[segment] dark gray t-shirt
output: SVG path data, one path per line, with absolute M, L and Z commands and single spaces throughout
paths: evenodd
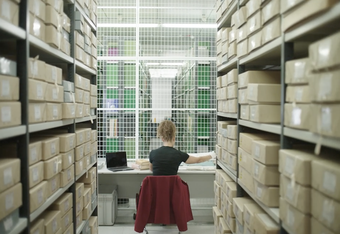
M 163 146 L 159 148 L 150 152 L 149 159 L 150 163 L 152 163 L 153 169 L 153 175 L 177 175 L 178 168 L 179 166 L 182 162 L 186 162 L 189 157 L 190 156 L 186 153 L 182 152 L 172 147 L 164 146 Z

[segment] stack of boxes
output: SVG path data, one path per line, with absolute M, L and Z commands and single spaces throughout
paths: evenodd
M 237 125 L 228 125 L 227 128 L 228 148 L 227 165 L 231 167 L 230 168 L 236 171 L 237 169 L 237 145 L 238 133 L 238 129 Z
M 90 163 L 91 143 L 91 130 L 90 128 L 86 128 L 84 129 L 77 129 L 76 132 L 76 139 L 75 160 L 75 175 L 78 176 L 82 174 L 87 168 Z
M 50 0 L 45 2 L 40 0 L 29 0 L 29 6 L 30 30 L 30 34 L 36 37 L 45 42 L 51 46 L 59 50 L 68 55 L 70 55 L 70 44 L 69 40 L 70 28 L 70 20 L 67 15 L 63 12 L 64 6 L 64 2 L 61 0 Z
M 244 56 L 248 54 L 248 40 L 247 36 L 248 36 L 247 15 L 247 10 L 246 6 L 242 6 L 238 11 L 236 11 L 232 17 L 232 22 L 235 21 L 235 24 L 232 23 L 232 29 L 233 33 L 235 33 L 236 42 L 235 43 L 237 44 L 232 45 L 231 51 L 232 50 L 233 52 L 236 45 L 236 54 L 239 58 Z
M 250 120 L 254 122 L 265 123 L 280 123 L 281 120 L 280 109 L 281 88 L 280 83 L 280 72 L 272 71 L 249 71 L 239 75 L 239 96 L 240 94 L 239 101 L 241 105 L 240 112 L 241 119 Z
M 19 24 L 19 5 L 21 1 L 19 0 L 14 1 L 10 0 L 3 0 L 0 5 L 3 10 L 5 6 L 6 7 L 6 11 L 1 11 L 0 14 L 0 18 L 16 26 L 20 25 Z
M 90 104 L 91 100 L 90 95 L 91 86 L 90 84 L 90 80 L 77 74 L 76 73 L 75 80 L 75 84 L 74 82 L 75 88 L 75 92 L 76 112 L 76 117 L 78 118 L 88 116 L 90 116 Z
M 97 85 L 95 85 L 91 84 L 90 87 L 90 109 L 94 109 L 97 108 Z
M 63 119 L 72 119 L 76 118 L 76 109 L 75 92 L 74 83 L 69 81 L 63 80 L 64 98 L 64 103 L 62 103 L 62 109 Z
M 281 36 L 281 23 L 280 6 L 280 2 L 282 1 L 276 0 L 270 0 L 265 3 L 262 7 L 261 11 L 262 21 L 262 43 L 260 44 L 264 45 L 277 38 Z
M 217 49 L 217 66 L 221 64 L 226 63 L 228 60 L 229 39 L 229 34 L 231 29 L 230 27 L 223 27 L 225 28 L 221 28 L 217 33 L 217 45 L 216 43 Z
M 237 129 L 236 122 L 234 121 L 218 121 L 218 131 L 217 158 L 221 160 L 222 162 L 231 167 L 234 168 L 236 167 L 236 156 L 234 162 L 234 157 L 233 156 L 237 153 L 233 151 L 235 151 L 236 144 L 237 146 L 237 140 L 232 139 L 232 138 L 236 138 L 234 137 L 234 133 L 233 131 L 230 135 L 230 139 L 228 139 L 229 132 L 228 130 L 230 129 L 235 130 L 235 125 L 236 127 L 236 136 L 237 134 Z
M 233 69 L 225 75 L 222 76 L 217 78 L 217 91 L 218 109 L 219 112 L 228 113 L 237 113 L 238 109 L 238 103 L 237 99 L 238 95 L 238 86 L 237 84 L 238 80 L 237 69 Z
M 262 27 L 261 16 L 262 16 L 261 7 L 261 0 L 251 0 L 246 4 L 247 16 L 247 24 L 246 29 L 247 27 L 248 45 L 248 53 L 249 53 L 258 48 L 262 45 L 262 30 L 261 32 Z
M 0 115 L 0 128 L 4 128 L 19 125 L 21 124 L 21 104 L 19 101 L 19 78 L 15 76 L 17 76 L 17 67 L 16 62 L 10 60 L 0 56 Z
M 79 228 L 83 221 L 83 216 L 84 198 L 84 184 L 82 183 L 77 183 L 75 184 L 76 194 L 76 203 L 75 207 L 76 211 L 76 228 Z M 87 198 L 86 196 L 85 199 Z

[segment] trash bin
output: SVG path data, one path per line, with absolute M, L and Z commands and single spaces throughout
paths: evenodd
M 102 184 L 99 186 L 98 211 L 98 225 L 114 225 L 117 215 L 118 202 L 117 185 L 106 184 Z

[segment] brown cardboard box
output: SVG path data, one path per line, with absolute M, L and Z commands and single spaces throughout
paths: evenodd
M 45 32 L 46 28 L 44 22 L 38 18 L 36 17 L 31 13 L 29 13 L 29 29 L 30 35 L 32 35 L 43 41 L 45 41 Z
M 289 230 L 285 230 L 293 233 L 310 234 L 310 224 L 311 219 L 309 215 L 306 215 L 300 212 L 289 204 L 288 202 L 281 198 L 280 199 L 280 218 L 285 226 Z
M 83 117 L 90 116 L 90 105 L 85 105 L 84 103 L 83 108 Z
M 65 170 L 66 169 L 74 163 L 74 158 L 75 154 L 74 153 L 74 149 L 73 149 L 65 153 L 63 153 L 61 154 L 62 160 L 62 170 Z
M 250 154 L 252 153 L 253 141 L 256 140 L 267 140 L 265 139 L 272 140 L 277 140 L 279 139 L 277 135 L 270 134 L 264 133 L 259 134 L 251 133 L 240 133 L 240 139 L 239 146 L 248 153 Z
M 57 49 L 61 49 L 62 45 L 62 35 L 54 26 L 50 25 L 46 25 L 45 38 L 45 40 L 44 41 L 52 47 Z
M 80 198 L 83 197 L 84 193 L 84 183 L 81 183 L 77 182 L 76 185 L 76 200 L 82 199 Z
M 245 227 L 248 226 L 250 230 L 250 232 L 254 232 L 254 224 L 255 214 L 261 213 L 265 213 L 265 212 L 258 204 L 254 203 L 246 203 L 248 204 L 244 204 L 243 220 L 244 220 Z
M 247 71 L 247 72 L 240 74 L 239 75 L 239 81 L 238 79 L 239 88 L 245 88 L 247 87 L 249 83 L 253 83 L 270 84 L 280 84 L 281 80 L 280 79 L 280 71 Z
M 233 201 L 233 197 L 234 199 L 237 195 L 236 187 L 236 183 L 234 182 L 226 182 L 226 195 L 228 199 L 228 200 L 232 202 Z
M 75 88 L 75 101 L 78 103 L 83 103 L 83 98 L 84 90 L 77 88 Z
M 83 144 L 75 148 L 75 161 L 77 161 L 81 160 L 84 156 L 85 155 L 84 152 L 84 147 L 85 145 Z
M 228 146 L 228 152 L 232 154 L 236 154 L 237 152 L 237 140 L 233 140 L 229 139 L 227 140 L 228 144 L 227 142 Z
M 253 141 L 252 154 L 255 160 L 256 160 L 266 165 L 278 165 L 279 159 L 278 155 L 279 153 L 280 146 L 280 142 L 276 141 L 264 140 L 261 140 L 257 141 Z
M 69 184 L 72 180 L 73 182 L 74 176 L 74 165 L 72 164 L 68 169 L 61 171 L 60 176 L 61 174 L 61 182 L 60 187 L 62 187 L 62 188 Z
M 238 105 L 237 97 L 236 99 L 232 99 L 228 100 L 228 113 L 237 113 Z
M 240 118 L 244 120 L 249 120 L 250 118 L 250 106 L 248 105 L 240 105 L 240 109 L 241 113 L 240 114 Z
M 229 85 L 234 84 L 238 82 L 238 71 L 237 69 L 233 69 L 227 73 L 227 85 Z
M 249 190 L 250 193 L 254 193 L 254 181 L 252 176 L 251 173 L 247 172 L 245 169 L 240 166 L 239 167 L 239 174 L 238 183 L 239 183 L 246 187 L 245 188 Z
M 32 101 L 45 101 L 46 88 L 47 84 L 46 82 L 36 80 L 32 79 L 29 79 L 29 100 Z
M 318 158 L 311 152 L 296 150 L 280 150 L 279 153 L 279 172 L 292 179 L 294 178 L 295 181 L 300 184 L 306 186 L 310 186 L 311 184 L 311 166 L 312 160 L 316 160 Z
M 311 234 L 317 234 L 321 233 L 326 234 L 336 234 L 332 231 L 331 231 L 322 224 L 316 219 L 313 216 L 311 219 Z
M 75 54 L 75 58 L 82 63 L 83 63 L 84 57 L 85 57 L 85 53 L 83 49 L 76 45 Z
M 279 186 L 280 176 L 277 165 L 275 166 L 267 166 L 253 159 L 253 167 L 252 174 L 253 178 L 260 182 L 261 184 L 269 186 Z
M 285 126 L 295 128 L 297 129 L 308 130 L 311 128 L 310 113 L 311 115 L 311 105 L 309 104 L 285 104 L 285 117 L 284 121 Z
M 62 159 L 61 155 L 58 155 L 48 160 L 44 161 L 44 179 L 47 180 L 53 177 L 59 173 L 60 171 L 61 173 L 62 165 Z
M 72 193 L 65 193 L 59 197 L 48 209 L 51 210 L 56 210 L 60 211 L 60 215 L 63 216 L 73 207 L 72 197 Z
M 36 233 L 41 234 L 39 233 L 44 233 L 44 219 L 42 218 L 40 218 L 36 220 L 31 224 L 30 230 L 30 234 L 34 234 Z
M 228 153 L 228 164 L 232 169 L 236 171 L 237 169 L 237 156 L 233 154 Z
M 91 230 L 91 234 L 98 234 L 98 217 L 96 216 L 91 216 L 89 219 L 89 225 Z
M 84 158 L 80 160 L 75 162 L 75 175 L 77 176 L 81 174 L 86 169 L 84 163 Z
M 84 108 L 84 105 L 82 104 L 76 104 L 76 117 L 79 118 L 84 117 L 84 110 L 83 112 Z
M 293 86 L 289 85 L 286 90 L 286 102 L 299 103 L 310 103 L 311 101 L 311 96 L 315 94 L 312 92 L 310 92 L 310 86 L 306 85 L 297 86 Z
M 248 54 L 248 39 L 246 39 L 243 41 L 238 43 L 237 46 L 237 51 L 236 53 L 238 57 L 242 57 Z
M 285 83 L 288 84 L 308 84 L 309 82 L 309 77 L 310 77 L 309 73 L 311 69 L 311 62 L 309 58 L 303 58 L 301 59 L 297 59 L 289 61 L 286 62 L 286 72 Z
M 79 129 L 81 130 L 77 130 L 75 131 L 76 135 L 76 146 L 78 146 L 86 142 L 85 139 L 85 130 L 83 129 Z
M 336 158 L 327 158 L 329 159 L 324 158 L 317 160 L 313 160 L 311 164 L 311 175 L 312 187 L 317 190 L 334 199 L 340 202 L 340 183 L 339 185 L 340 177 L 340 169 L 339 171 L 340 163 L 340 159 Z
M 62 108 L 61 104 L 51 103 L 46 103 L 46 121 L 54 121 L 61 120 L 62 118 Z
M 232 233 L 236 232 L 236 219 L 228 215 L 225 217 L 225 220 L 228 226 L 232 232 Z
M 252 173 L 253 167 L 253 163 L 252 156 L 245 151 L 241 148 L 239 146 L 238 151 L 238 164 L 246 170 L 247 172 Z
M 280 103 L 281 93 L 281 85 L 277 84 L 262 84 L 250 83 L 252 84 L 248 84 L 248 91 L 247 96 L 248 100 L 252 103 L 264 103 L 273 104 Z
M 305 20 L 308 18 L 329 8 L 337 2 L 337 0 L 326 0 L 322 1 L 314 0 L 309 0 L 307 1 L 295 8 L 285 15 L 284 14 L 282 25 L 282 31 L 285 32 L 292 27 L 300 22 Z
M 278 0 L 271 0 L 273 1 L 269 1 L 268 4 L 264 5 L 261 10 L 262 14 L 262 25 L 266 24 L 267 22 L 276 16 L 280 14 L 280 1 Z
M 249 22 L 249 17 L 253 15 L 254 13 L 260 9 L 261 4 L 261 0 L 251 0 L 247 2 L 246 5 L 247 14 L 248 20 Z
M 76 45 L 80 47 L 80 48 L 84 48 L 85 40 L 84 41 L 84 36 L 82 35 L 77 31 L 75 31 L 75 39 Z
M 58 67 L 52 65 L 46 64 L 45 65 L 45 70 L 46 76 L 45 78 L 46 82 L 59 85 L 62 85 L 62 69 Z
M 221 157 L 222 162 L 223 162 L 227 164 L 228 164 L 228 151 L 224 149 L 222 149 L 222 159 Z
M 45 181 L 43 181 L 36 186 L 30 189 L 29 193 L 30 195 L 30 213 L 34 212 L 36 210 L 42 205 L 45 203 L 47 197 L 46 196 L 47 182 Z
M 51 84 L 47 84 L 46 88 L 45 99 L 48 102 L 55 102 L 60 103 L 64 101 L 64 93 L 63 86 L 56 86 Z
M 83 211 L 83 220 L 88 220 L 91 215 L 91 204 L 88 204 L 88 205 L 84 207 L 82 213 Z
M 89 99 L 91 99 L 90 102 L 90 108 L 97 108 L 97 97 L 90 96 L 92 97 Z
M 19 78 L 17 77 L 10 76 L 0 75 L 0 101 L 7 101 L 5 100 L 12 101 L 18 101 L 19 99 Z
M 227 41 L 220 43 L 221 45 L 221 49 L 222 51 L 221 52 L 222 56 L 226 55 L 228 52 L 229 45 L 228 41 Z
M 254 191 L 255 197 L 265 205 L 269 207 L 279 207 L 279 187 L 271 187 L 262 184 L 255 180 L 254 181 Z
M 219 232 L 220 233 L 222 234 L 231 233 L 231 229 L 228 226 L 226 222 L 223 218 L 224 217 L 220 217 L 219 220 L 219 224 L 218 228 Z
M 0 158 L 0 193 L 16 184 L 21 181 L 20 180 L 20 159 L 14 158 Z
M 227 135 L 228 139 L 230 139 L 237 140 L 238 136 L 238 130 L 237 125 L 228 125 L 227 129 L 228 133 Z
M 250 105 L 250 120 L 254 122 L 263 123 L 280 123 L 281 121 L 281 109 L 280 105 Z
M 262 43 L 262 31 L 259 31 L 255 33 L 249 37 L 248 42 L 248 51 L 249 53 L 258 48 L 261 47 Z
M 91 142 L 90 141 L 85 143 L 84 144 L 84 155 L 87 155 L 91 153 Z
M 92 183 L 88 184 L 84 184 L 85 189 L 86 188 L 90 188 L 91 190 L 91 194 L 92 194 L 96 191 L 97 187 L 97 184 L 95 179 Z
M 29 165 L 33 165 L 34 164 L 42 159 L 42 145 L 41 141 L 38 141 L 30 140 L 29 147 Z
M 305 214 L 310 214 L 311 210 L 311 188 L 300 185 L 293 180 L 290 179 L 282 174 L 281 173 L 280 180 L 280 194 L 281 198 L 284 198 L 286 202 L 287 202 L 301 212 Z
M 236 47 L 236 43 L 235 40 L 236 42 L 236 28 L 234 27 L 233 26 L 229 32 L 229 35 L 228 40 L 229 38 L 228 42 L 229 40 L 229 47 L 230 45 L 230 44 L 235 42 L 235 44 Z
M 76 215 L 79 215 L 79 213 L 84 213 L 82 212 L 83 210 L 83 197 L 80 197 L 76 202 L 75 206 L 76 208 Z
M 82 212 L 80 212 L 78 216 L 76 218 L 76 226 L 78 229 L 81 224 L 83 220 L 82 219 Z
M 311 120 L 312 122 L 310 127 L 310 131 L 325 136 L 335 137 L 339 138 L 340 136 L 340 120 L 338 117 L 340 113 L 340 104 L 324 104 L 320 105 L 312 105 L 311 108 L 311 113 L 313 113 L 312 119 Z
M 222 28 L 221 38 L 222 42 L 229 41 L 229 34 L 231 30 L 231 28 L 229 27 L 224 27 L 226 28 Z
M 97 141 L 96 141 L 92 143 L 91 146 L 91 155 L 95 155 L 97 153 L 98 149 L 98 145 Z
M 45 20 L 46 27 L 50 26 L 50 25 L 56 28 L 56 29 L 60 26 L 61 22 L 60 16 L 56 10 L 52 6 L 48 5 L 46 5 Z
M 272 220 L 267 214 L 261 213 L 257 213 L 259 214 L 255 214 L 254 225 L 254 227 L 255 233 L 268 234 L 278 234 L 280 229 L 280 228 L 277 223 Z
M 46 120 L 46 103 L 29 103 L 29 123 L 36 123 L 45 122 Z
M 255 203 L 255 201 L 248 197 L 236 197 L 238 198 L 233 198 L 233 208 L 236 219 L 243 225 L 244 221 L 243 220 L 244 204 Z
M 85 104 L 90 104 L 90 92 L 88 91 L 84 91 L 83 98 L 84 105 Z
M 248 28 L 247 29 L 247 24 L 245 24 L 242 26 L 238 29 L 237 29 L 236 33 L 237 32 L 236 38 L 237 42 L 237 43 L 241 44 L 240 43 L 247 38 Z
M 29 188 L 31 188 L 38 184 L 39 183 L 44 180 L 44 164 L 43 162 L 39 162 L 29 167 Z
M 57 137 L 39 137 L 35 138 L 31 138 L 35 140 L 40 140 L 42 143 L 42 160 L 47 160 L 59 154 L 59 138 Z
M 72 119 L 76 117 L 76 104 L 72 103 L 62 103 L 62 114 L 63 114 L 62 118 L 65 119 Z
M 336 70 L 334 71 L 328 71 L 320 73 L 313 74 L 310 79 L 310 97 L 309 101 L 322 102 L 340 102 L 340 96 L 338 92 L 336 87 L 340 87 L 339 79 L 338 78 L 340 75 L 340 70 Z
M 281 0 L 281 14 L 285 13 L 291 9 L 295 8 L 297 6 L 301 3 L 307 0 Z
M 260 10 L 253 15 L 253 16 L 248 19 L 247 24 L 248 32 L 248 36 L 249 36 L 256 32 L 260 30 L 262 26 L 262 14 Z
M 68 211 L 65 215 L 61 217 L 61 230 L 63 234 L 67 229 L 73 222 L 73 220 L 72 209 Z
M 59 0 L 45 0 L 46 4 L 46 5 L 50 5 L 54 7 L 57 11 L 58 13 L 62 13 L 64 5 L 64 2 Z
M 57 175 L 48 180 L 47 181 L 46 194 L 46 198 L 48 198 L 57 191 L 60 187 L 60 173 L 57 174 Z
M 233 85 L 229 85 L 227 88 L 227 99 L 232 99 L 237 98 L 238 92 L 238 85 L 236 84 L 231 84 Z
M 60 152 L 64 153 L 69 151 L 75 148 L 75 138 L 76 134 L 74 133 L 66 133 L 62 134 L 59 134 L 55 136 L 59 137 L 60 145 Z
M 281 36 L 281 18 L 280 16 L 272 20 L 265 25 L 262 30 L 262 45 L 264 45 L 269 42 Z
M 1 205 L 2 209 L 0 209 L 0 220 L 1 220 L 18 208 L 22 205 L 22 185 L 21 183 L 17 183 L 17 184 L 6 190 L 0 194 L 0 207 Z
M 242 8 L 241 6 L 237 12 L 236 16 L 235 23 L 236 28 L 239 28 L 246 23 L 247 17 L 247 10 L 246 6 L 242 6 Z
M 84 194 L 83 197 L 83 206 L 85 206 L 91 202 L 91 189 L 89 188 L 85 188 L 83 194 Z
M 54 234 L 58 232 L 61 226 L 61 218 L 60 211 L 45 211 L 43 214 L 44 219 L 45 233 L 48 234 Z
M 18 4 L 12 1 L 8 0 L 1 0 L 0 3 L 1 8 L 3 9 L 0 13 L 0 18 L 1 18 L 15 25 L 15 26 L 19 26 L 19 8 Z
M 228 54 L 228 58 L 230 59 L 236 56 L 237 54 L 237 46 L 236 41 L 229 43 Z
M 88 172 L 88 177 L 87 175 L 83 175 L 78 181 L 78 182 L 87 183 L 91 183 L 96 180 L 97 177 L 96 173 L 97 171 L 97 167 L 92 167 Z
M 222 147 L 218 145 L 215 146 L 215 151 L 217 158 L 217 159 L 221 160 L 222 156 Z
M 223 219 L 221 211 L 215 206 L 213 206 L 213 217 L 215 226 L 219 226 L 219 218 L 222 217 Z
M 83 89 L 83 85 L 82 82 L 83 84 L 83 79 L 86 79 L 81 76 L 77 74 L 75 76 L 74 83 L 76 88 Z

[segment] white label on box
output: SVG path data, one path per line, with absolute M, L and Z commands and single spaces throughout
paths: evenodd
M 32 147 L 30 151 L 31 160 L 32 162 L 36 162 L 38 158 L 36 157 L 38 157 L 37 154 L 37 148 L 36 147 Z
M 290 157 L 291 156 L 287 156 L 286 159 L 285 165 L 285 169 L 284 169 L 287 174 L 290 175 L 292 174 L 295 166 L 295 159 Z
M 67 199 L 64 204 L 64 210 L 67 211 L 70 207 L 69 200 Z
M 9 216 L 3 220 L 4 227 L 5 231 L 8 231 L 13 228 L 13 223 L 14 225 L 13 218 L 11 215 Z
M 58 98 L 58 90 L 55 88 L 53 88 L 52 91 L 52 96 L 53 100 L 57 100 Z
M 71 178 L 71 172 L 70 168 L 67 172 L 67 180 L 69 181 Z
M 10 85 L 8 80 L 3 80 L 1 84 L 1 96 L 4 97 L 9 96 L 10 94 Z
M 291 119 L 293 125 L 299 126 L 301 123 L 301 116 L 302 110 L 300 108 L 296 107 L 294 109 L 293 107 Z
M 246 211 L 245 214 L 245 221 L 249 226 L 250 222 L 250 213 Z
M 51 154 L 54 155 L 56 154 L 56 146 L 55 142 L 52 142 L 51 145 Z
M 303 96 L 303 88 L 299 87 L 298 86 L 295 90 L 295 100 L 297 101 L 301 101 Z
M 80 137 L 80 142 L 82 143 L 84 139 L 83 140 L 83 135 L 81 133 L 80 135 L 79 139 Z
M 261 198 L 262 196 L 262 188 L 258 186 L 257 185 L 256 191 L 257 197 Z
M 336 175 L 335 175 L 332 173 L 328 171 L 326 171 L 324 172 L 323 181 L 323 185 L 324 189 L 330 192 L 334 193 L 336 188 L 337 181 L 336 180 Z
M 72 155 L 70 154 L 68 155 L 69 163 L 70 164 L 72 164 Z
M 69 146 L 70 148 L 74 148 L 74 139 L 71 137 L 69 141 Z
M 75 116 L 75 107 L 73 104 L 70 108 L 71 115 L 74 116 Z
M 78 201 L 77 204 L 77 213 L 81 210 L 80 201 Z
M 54 82 L 57 82 L 57 71 L 56 67 L 52 67 L 52 72 L 51 77 Z
M 84 153 L 84 147 L 81 147 L 80 150 L 80 156 L 83 157 Z
M 10 12 L 11 12 L 11 8 L 9 3 L 5 1 L 2 2 L 2 7 L 1 14 L 7 21 L 11 21 Z
M 318 49 L 317 64 L 323 64 L 330 58 L 330 54 L 332 46 L 331 45 L 331 41 L 329 40 L 324 40 L 319 42 Z
M 259 166 L 256 162 L 254 165 L 254 171 L 253 169 L 254 173 L 254 176 L 257 177 L 259 176 Z
M 322 99 L 326 99 L 330 94 L 332 90 L 332 73 L 324 73 L 324 75 L 322 75 L 322 79 L 320 79 L 318 83 L 319 83 L 319 89 L 318 87 L 319 94 L 318 98 L 322 100 Z
M 294 187 L 295 187 L 294 184 L 293 180 L 287 184 L 286 191 L 286 196 L 287 200 L 288 200 L 292 202 L 293 202 L 293 200 L 295 192 Z
M 40 99 L 44 97 L 43 94 L 43 88 L 41 84 L 37 84 L 36 89 L 36 93 L 38 98 Z
M 63 221 L 65 222 L 64 225 L 66 228 L 69 224 L 69 220 L 70 222 L 69 217 L 70 216 L 66 216 L 65 220 Z
M 56 178 L 54 178 L 51 182 L 52 191 L 54 192 L 56 190 L 57 184 Z
M 83 168 L 83 161 L 80 161 L 79 164 L 80 169 L 82 172 Z
M 32 176 L 33 182 L 37 182 L 39 179 L 39 172 L 38 168 L 34 168 L 32 171 Z
M 294 214 L 289 208 L 288 206 L 287 211 L 287 215 L 286 219 L 287 217 L 287 222 L 288 226 L 293 227 L 295 219 Z
M 37 0 L 34 0 L 33 5 L 33 12 L 34 14 L 39 16 L 40 14 L 40 9 L 39 2 L 41 1 Z
M 254 154 L 255 157 L 258 158 L 260 157 L 260 147 L 257 145 L 255 145 Z
M 40 120 L 41 118 L 41 112 L 40 105 L 34 105 L 34 112 L 35 120 Z
M 1 110 L 1 120 L 3 123 L 10 122 L 11 120 L 11 107 L 5 106 L 6 107 L 2 107 Z
M 53 107 L 53 117 L 56 118 L 58 117 L 58 108 L 55 104 Z
M 298 61 L 294 63 L 294 78 L 297 79 L 304 78 L 305 66 L 306 64 L 307 63 Z
M 322 131 L 330 132 L 332 131 L 331 126 L 332 120 L 331 113 L 331 109 L 327 107 L 323 107 L 321 110 L 321 127 Z
M 330 199 L 325 199 L 323 203 L 322 213 L 322 217 L 326 220 L 329 225 L 333 224 L 334 221 L 335 207 L 333 203 Z
M 10 210 L 14 205 L 14 194 L 13 192 L 11 193 L 6 195 L 5 202 L 5 207 L 6 211 Z
M 4 185 L 7 185 L 13 182 L 12 169 L 13 168 L 8 168 L 6 169 L 5 169 L 3 173 L 4 179 Z
M 55 175 L 58 171 L 58 164 L 57 160 L 54 160 L 53 165 L 53 172 Z
M 55 219 L 53 219 L 52 224 L 52 231 L 54 234 L 57 230 L 58 226 L 57 224 L 57 220 Z

